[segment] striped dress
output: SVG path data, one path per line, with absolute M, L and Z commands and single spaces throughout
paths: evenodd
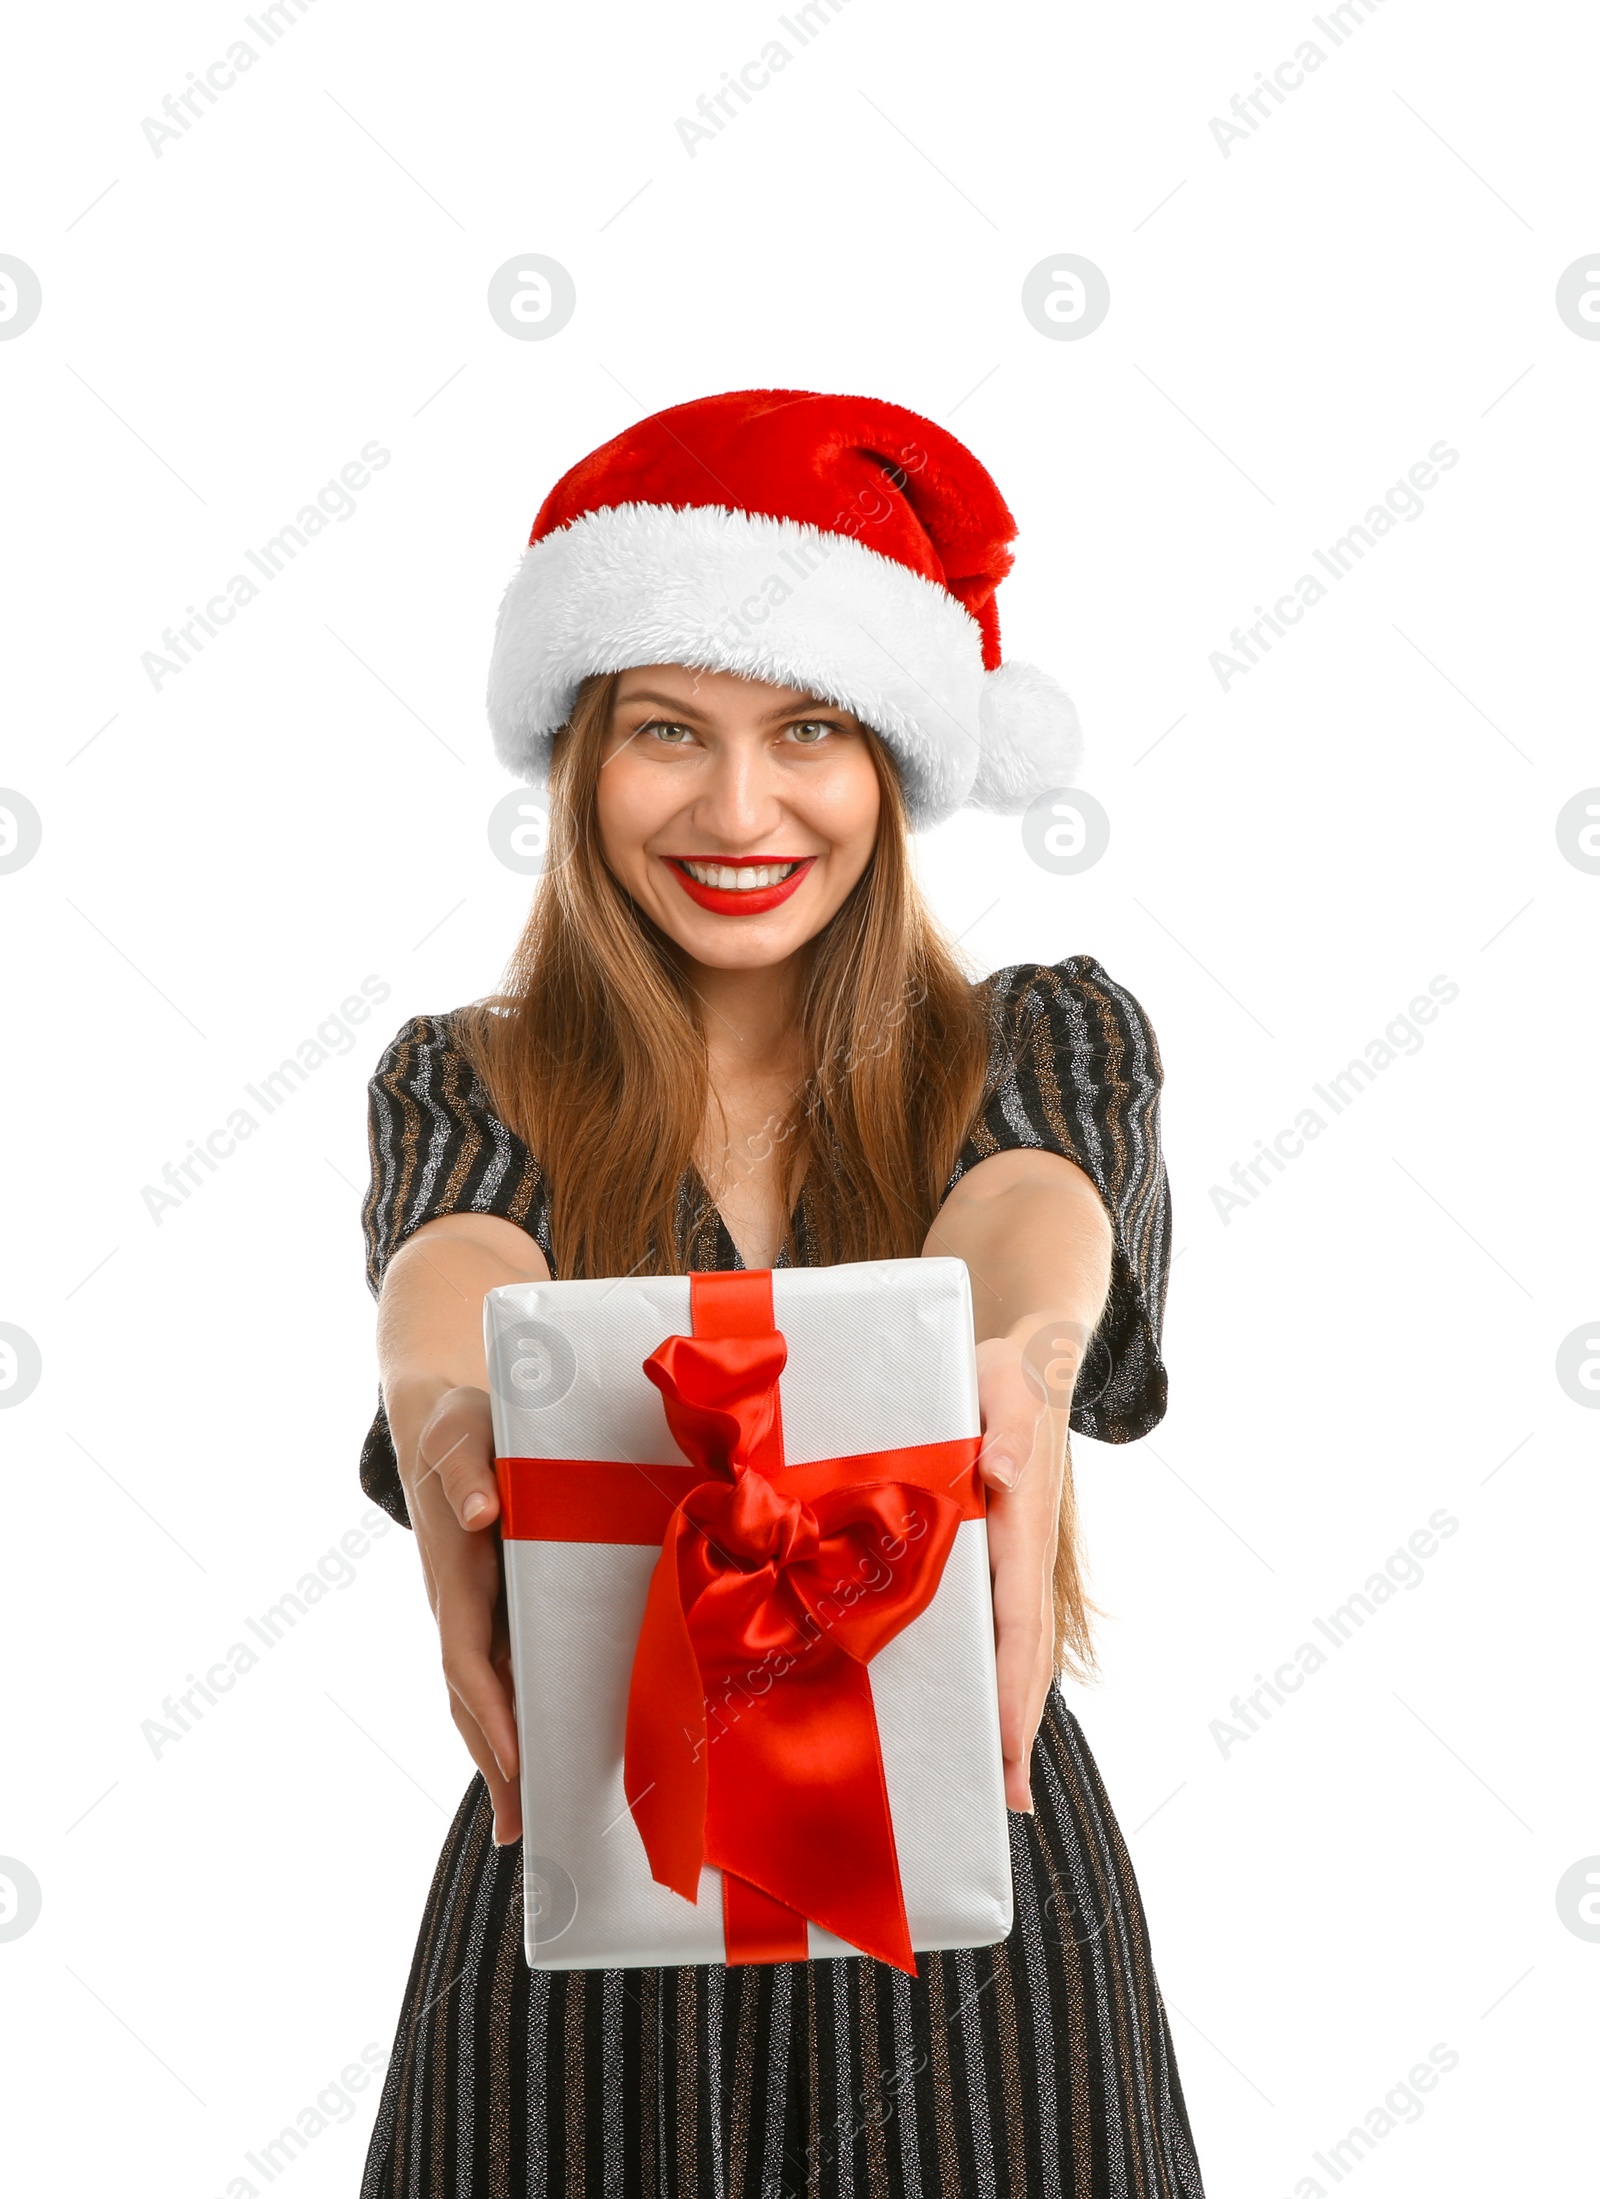
M 496 1850 L 486 1783 L 474 1775 L 451 1826 L 429 1891 L 369 2153 L 360 2199 L 1138 2199 L 1203 2199 L 1200 2175 L 1130 1859 L 1078 1722 L 1052 1686 L 1031 1768 L 1034 1813 L 1010 1816 L 1016 1920 L 1007 1940 L 986 1948 L 919 1954 L 915 1979 L 865 1956 L 785 1964 L 531 1973 L 523 1956 L 521 1843 Z M 1170 1200 L 1157 1129 L 1162 1065 L 1139 1003 L 1086 955 L 1051 966 L 1017 966 L 986 980 L 994 1033 L 989 1095 L 950 1180 L 999 1150 L 1044 1147 L 1076 1161 L 1097 1185 L 1115 1227 L 1110 1294 L 1073 1402 L 1071 1428 L 1106 1442 L 1132 1441 L 1157 1425 L 1167 1400 L 1159 1343 L 1170 1251 Z M 527 1228 L 552 1264 L 547 1190 L 535 1158 L 493 1112 L 442 1015 L 410 1021 L 387 1050 L 370 1085 L 372 1180 L 362 1214 L 373 1290 L 398 1244 L 423 1223 L 451 1212 L 494 1213 Z M 381 1406 L 361 1456 L 362 1488 L 408 1525 L 394 1452 Z M 688 1212 L 691 1268 L 742 1265 L 716 1210 Z M 797 1239 L 801 1264 L 811 1264 L 802 1203 Z

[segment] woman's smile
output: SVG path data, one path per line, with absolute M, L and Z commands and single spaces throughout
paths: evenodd
M 720 856 L 676 855 L 663 858 L 685 891 L 702 909 L 725 915 L 745 916 L 765 913 L 791 898 L 815 863 L 817 856 L 793 857 L 770 855 Z

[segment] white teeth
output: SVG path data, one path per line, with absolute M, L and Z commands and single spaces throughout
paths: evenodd
M 735 867 L 687 861 L 683 866 L 698 883 L 718 889 L 736 891 L 756 890 L 776 884 L 787 878 L 797 866 L 793 861 L 779 864 Z

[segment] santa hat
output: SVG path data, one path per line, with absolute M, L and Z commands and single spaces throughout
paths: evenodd
M 489 714 L 500 760 L 533 784 L 544 779 L 553 735 L 567 720 L 584 677 L 658 662 L 721 670 L 801 689 L 851 711 L 885 741 L 898 763 L 913 824 L 927 828 L 965 804 L 1010 813 L 1075 776 L 1082 742 L 1069 696 L 1043 671 L 1002 659 L 995 590 L 1010 567 L 1015 524 L 989 474 L 957 439 L 930 421 L 893 404 L 869 398 L 764 390 L 725 393 L 674 407 L 639 422 L 577 464 L 547 497 L 500 610 L 490 671 Z

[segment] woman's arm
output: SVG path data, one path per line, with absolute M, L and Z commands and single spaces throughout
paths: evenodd
M 491 1792 L 497 1842 L 504 1844 L 520 1834 L 517 1742 L 498 1546 L 490 1530 L 499 1515 L 483 1336 L 483 1299 L 496 1286 L 549 1279 L 548 1265 L 536 1241 L 517 1225 L 498 1217 L 457 1214 L 432 1220 L 406 1239 L 388 1262 L 378 1303 L 378 1355 L 386 1410 L 431 1607 L 437 1620 L 453 1717 Z
M 990 1486 L 988 1528 L 994 1595 L 1001 1730 L 1008 1806 L 1017 1811 L 1032 1809 L 1029 1777 L 1032 1748 L 1056 1665 L 1052 1591 L 1072 1386 L 1109 1291 L 1113 1234 L 1104 1203 L 1087 1174 L 1060 1154 L 1017 1148 L 989 1157 L 962 1175 L 936 1217 L 922 1250 L 965 1260 L 971 1274 L 984 1442 L 979 1465 Z
M 991 1486 L 988 1522 L 994 1588 L 1002 1738 L 1009 1805 L 1027 1811 L 1031 1749 L 1055 1666 L 1051 1592 L 1071 1384 L 1109 1286 L 1111 1228 L 1098 1194 L 1084 1172 L 1058 1154 L 1016 1149 L 984 1160 L 962 1177 L 935 1219 L 923 1250 L 965 1259 L 972 1278 L 984 1436 L 980 1467 Z M 497 1841 L 513 1841 L 520 1833 L 517 1743 L 498 1549 L 490 1529 L 500 1516 L 481 1324 L 484 1295 L 499 1285 L 549 1278 L 544 1256 L 527 1232 L 499 1217 L 457 1214 L 415 1230 L 388 1262 L 379 1303 L 378 1351 L 386 1410 L 432 1609 L 438 1622 L 452 1714 L 491 1792 Z

